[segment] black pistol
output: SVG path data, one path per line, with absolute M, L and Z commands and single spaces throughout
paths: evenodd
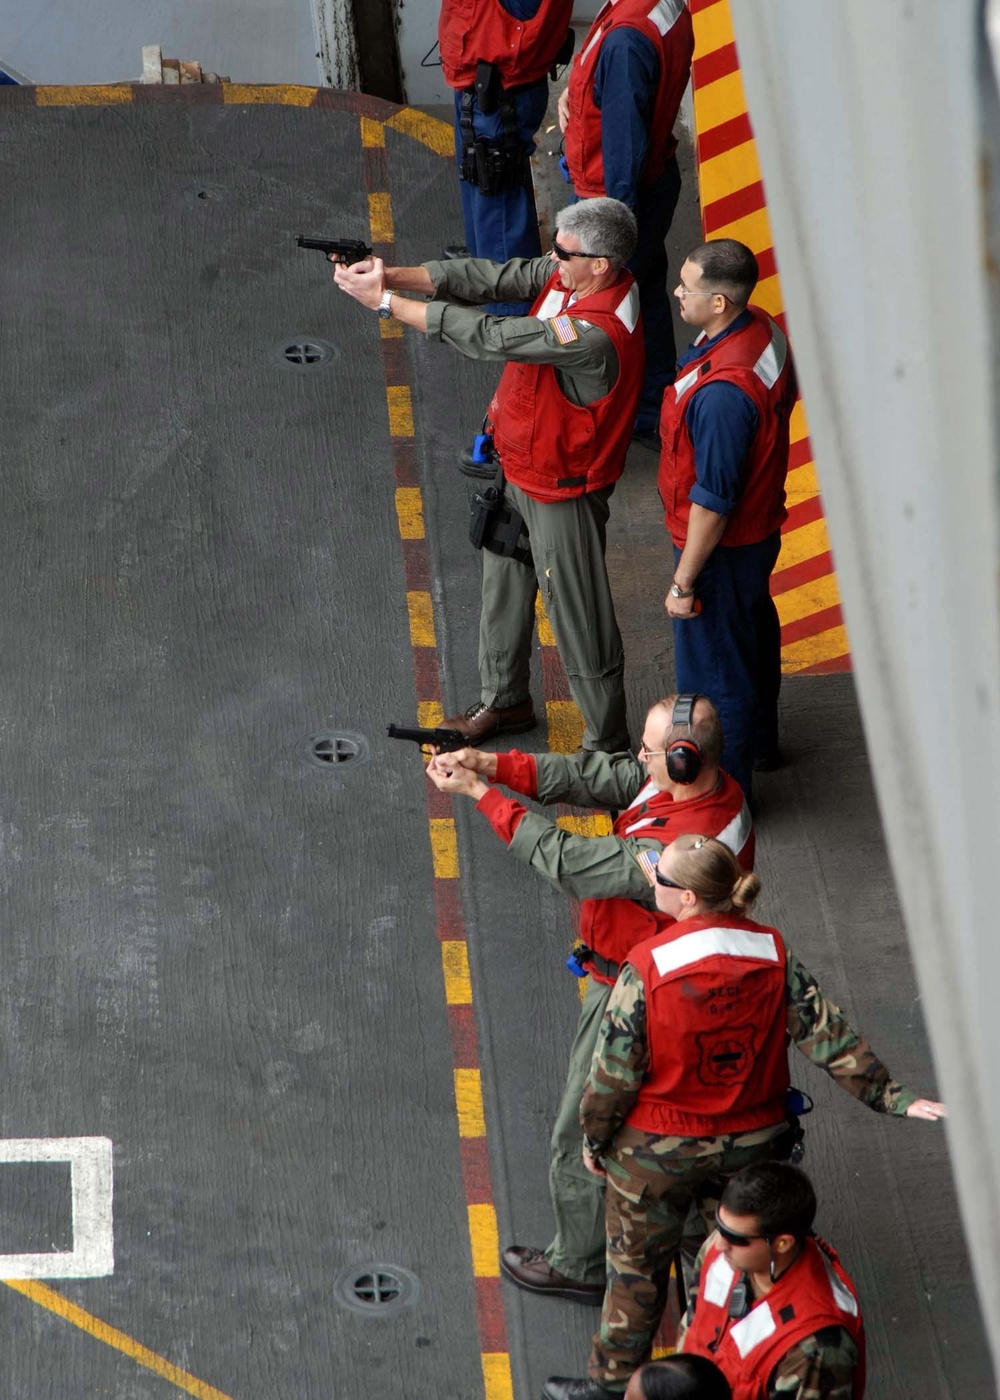
M 421 748 L 432 745 L 442 752 L 452 752 L 468 745 L 469 739 L 458 730 L 443 727 L 433 728 L 404 728 L 391 724 L 386 727 L 388 737 L 400 740 L 407 740 L 417 743 Z
M 299 235 L 296 241 L 299 248 L 321 251 L 328 258 L 335 253 L 341 264 L 350 265 L 372 257 L 373 249 L 361 240 L 316 238 Z

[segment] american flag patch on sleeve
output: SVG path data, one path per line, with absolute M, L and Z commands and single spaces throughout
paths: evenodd
M 655 873 L 661 851 L 657 849 L 645 849 L 640 852 L 637 858 L 638 863 L 651 886 L 656 884 Z
M 551 318 L 550 323 L 557 338 L 563 345 L 571 343 L 579 338 L 577 330 L 571 317 L 565 314 Z

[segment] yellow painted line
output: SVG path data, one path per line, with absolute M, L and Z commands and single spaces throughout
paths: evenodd
M 482 1093 L 481 1076 L 479 1069 L 463 1068 L 455 1068 L 454 1073 L 456 1104 L 460 1138 L 475 1138 L 486 1137 L 486 1128 Z
M 408 106 L 396 113 L 385 123 L 386 127 L 409 136 L 427 146 L 437 154 L 453 158 L 455 153 L 455 137 L 452 125 Z
M 475 1277 L 499 1277 L 499 1247 L 496 1214 L 494 1206 L 488 1203 L 467 1205 L 473 1268 Z
M 391 243 L 394 239 L 394 229 L 390 198 L 387 192 L 375 192 L 368 195 L 370 225 L 372 241 L 376 243 Z
M 535 610 L 539 644 L 543 646 L 556 646 L 556 641 L 554 633 L 544 607 L 541 593 L 536 593 Z
M 831 573 L 775 596 L 775 603 L 780 621 L 783 626 L 831 607 L 841 602 L 835 575 Z
M 312 106 L 318 93 L 316 88 L 297 85 L 284 84 L 267 85 L 257 84 L 223 83 L 223 101 L 228 104 L 261 104 L 274 103 L 307 107 Z
M 727 237 L 736 239 L 742 242 L 756 254 L 760 253 L 773 246 L 773 240 L 769 218 L 766 208 L 762 208 L 731 223 L 711 231 L 708 236 L 713 239 Z
M 97 1339 L 128 1356 L 142 1366 L 163 1378 L 179 1389 L 201 1400 L 232 1400 L 220 1390 L 198 1379 L 147 1348 L 125 1333 L 90 1314 L 44 1284 L 28 1280 L 3 1280 L 8 1286 Z
M 484 1385 L 485 1400 L 513 1400 L 513 1389 L 509 1355 L 505 1353 L 482 1353 L 481 1357 Z
M 751 140 L 700 163 L 698 169 L 698 175 L 701 203 L 705 205 L 761 180 L 762 176 L 757 155 L 755 141 Z
M 360 119 L 361 142 L 363 148 L 385 148 L 385 131 L 383 123 L 362 115 Z
M 610 817 L 606 814 L 601 813 L 587 816 L 562 816 L 557 818 L 556 825 L 560 828 L 574 834 L 590 837 L 606 836 L 612 834 L 612 823 Z
M 772 316 L 778 316 L 784 309 L 779 277 L 775 274 L 758 282 L 753 294 L 752 302 Z M 719 235 L 713 234 L 713 238 Z
M 454 820 L 450 818 L 429 818 L 429 825 L 434 877 L 440 879 L 457 879 L 459 874 L 456 830 Z
M 398 339 L 403 338 L 404 332 L 404 327 L 403 323 L 392 318 L 379 318 L 379 334 L 382 339 Z
M 443 721 L 443 710 L 439 701 L 419 701 L 417 707 L 417 726 L 423 728 L 430 728 L 439 727 Z
M 738 70 L 713 82 L 696 89 L 694 95 L 694 108 L 696 129 L 700 135 L 746 112 L 747 108 L 741 75 Z
M 784 569 L 826 552 L 830 547 L 826 521 L 821 518 L 816 521 L 789 532 L 782 537 L 781 549 L 775 571 Z
M 421 490 L 417 487 L 397 487 L 395 494 L 395 502 L 401 538 L 411 540 L 425 538 Z
M 790 416 L 790 442 L 795 443 L 808 436 L 808 426 L 803 402 L 801 398 L 796 401 Z
M 445 985 L 446 1001 L 447 1005 L 470 1005 L 472 1001 L 472 989 L 467 944 L 462 940 L 442 940 L 441 947 L 442 962 Z
M 413 437 L 415 432 L 410 388 L 406 385 L 386 386 L 386 392 L 390 432 L 392 437 Z
M 551 700 L 546 702 L 546 708 L 548 720 L 548 747 L 551 752 L 574 753 L 580 746 L 585 726 L 583 718 L 574 701 Z
M 436 647 L 436 641 L 431 597 L 427 591 L 407 591 L 407 597 L 411 642 L 414 647 Z
M 132 102 L 133 97 L 131 84 L 122 85 L 92 85 L 38 86 L 34 88 L 36 106 L 100 105 L 113 104 L 126 104 Z
M 806 667 L 847 655 L 851 652 L 845 626 L 838 626 L 808 638 L 803 639 L 782 648 L 782 670 L 786 673 L 793 673 Z
M 701 58 L 735 41 L 730 9 L 728 3 L 719 3 L 708 7 L 692 15 L 696 58 Z
M 787 504 L 792 505 L 813 497 L 819 494 L 819 485 L 815 465 L 812 461 L 789 472 L 786 481 L 786 496 Z

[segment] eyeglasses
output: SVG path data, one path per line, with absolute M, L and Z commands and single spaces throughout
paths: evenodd
M 681 890 L 688 887 L 673 881 L 662 875 L 658 867 L 656 867 L 654 872 L 657 884 L 664 887 Z
M 732 302 L 732 299 L 720 291 L 700 291 L 687 288 L 680 282 L 675 290 L 675 295 L 681 298 L 696 296 L 706 297 L 721 296 L 726 300 Z
M 572 258 L 576 258 L 593 259 L 603 257 L 607 257 L 609 255 L 578 251 L 571 251 L 561 246 L 554 236 L 551 241 L 551 250 L 560 261 L 566 261 Z
M 665 754 L 667 750 L 652 750 L 641 744 L 636 752 L 635 757 L 640 761 L 646 761 L 655 756 L 661 756 Z
M 754 1241 L 759 1239 L 768 1240 L 769 1236 L 762 1234 L 747 1235 L 736 1232 L 724 1225 L 717 1211 L 715 1224 L 718 1232 L 727 1243 L 737 1247 L 746 1247 Z

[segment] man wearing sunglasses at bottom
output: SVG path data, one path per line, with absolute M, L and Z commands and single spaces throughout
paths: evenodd
M 488 413 L 495 453 L 506 479 L 504 502 L 522 518 L 529 540 L 501 553 L 495 540 L 482 540 L 482 596 L 479 644 L 480 698 L 462 714 L 443 721 L 477 745 L 500 734 L 526 732 L 537 724 L 528 687 L 535 598 L 540 588 L 572 694 L 586 722 L 581 746 L 588 751 L 619 752 L 629 745 L 623 682 L 624 654 L 605 565 L 606 529 L 614 486 L 623 471 L 643 378 L 644 352 L 637 288 L 625 265 L 636 247 L 636 222 L 631 210 L 615 199 L 584 200 L 557 214 L 552 256 L 496 263 L 476 258 L 429 262 L 419 267 L 386 268 L 379 259 L 334 268 L 338 287 L 384 317 L 390 316 L 471 358 L 505 365 Z M 482 303 L 532 301 L 529 316 L 484 316 Z M 409 299 L 396 292 L 421 293 L 431 301 Z
M 752 921 L 747 914 L 762 887 L 757 876 L 743 872 L 729 848 L 716 839 L 685 834 L 664 848 L 655 871 L 657 908 L 676 922 L 632 949 L 608 1001 L 580 1111 L 585 1166 L 606 1178 L 607 1281 L 599 1332 L 594 1336 L 586 1380 L 551 1376 L 542 1389 L 543 1400 L 608 1400 L 623 1393 L 633 1372 L 647 1359 L 664 1310 L 666 1278 L 692 1202 L 711 1194 L 711 1184 L 776 1155 L 787 1126 L 785 1103 L 789 1086 L 788 1041 L 873 1111 L 932 1121 L 945 1116 L 945 1105 L 918 1097 L 896 1080 L 787 947 L 778 930 Z M 815 1392 L 802 1388 L 783 1393 L 799 1400 L 819 1400 Z M 740 1400 L 759 1399 L 760 1392 L 747 1390 Z
M 734 1400 L 755 1400 L 759 1397 L 794 1397 L 798 1400 L 861 1400 L 865 1383 L 864 1329 L 857 1291 L 832 1248 L 812 1233 L 817 1198 L 806 1175 L 785 1162 L 766 1162 L 743 1169 L 727 1181 L 716 1215 L 716 1230 L 699 1253 L 689 1307 L 682 1326 L 679 1348 L 684 1354 L 713 1360 L 731 1384 Z

